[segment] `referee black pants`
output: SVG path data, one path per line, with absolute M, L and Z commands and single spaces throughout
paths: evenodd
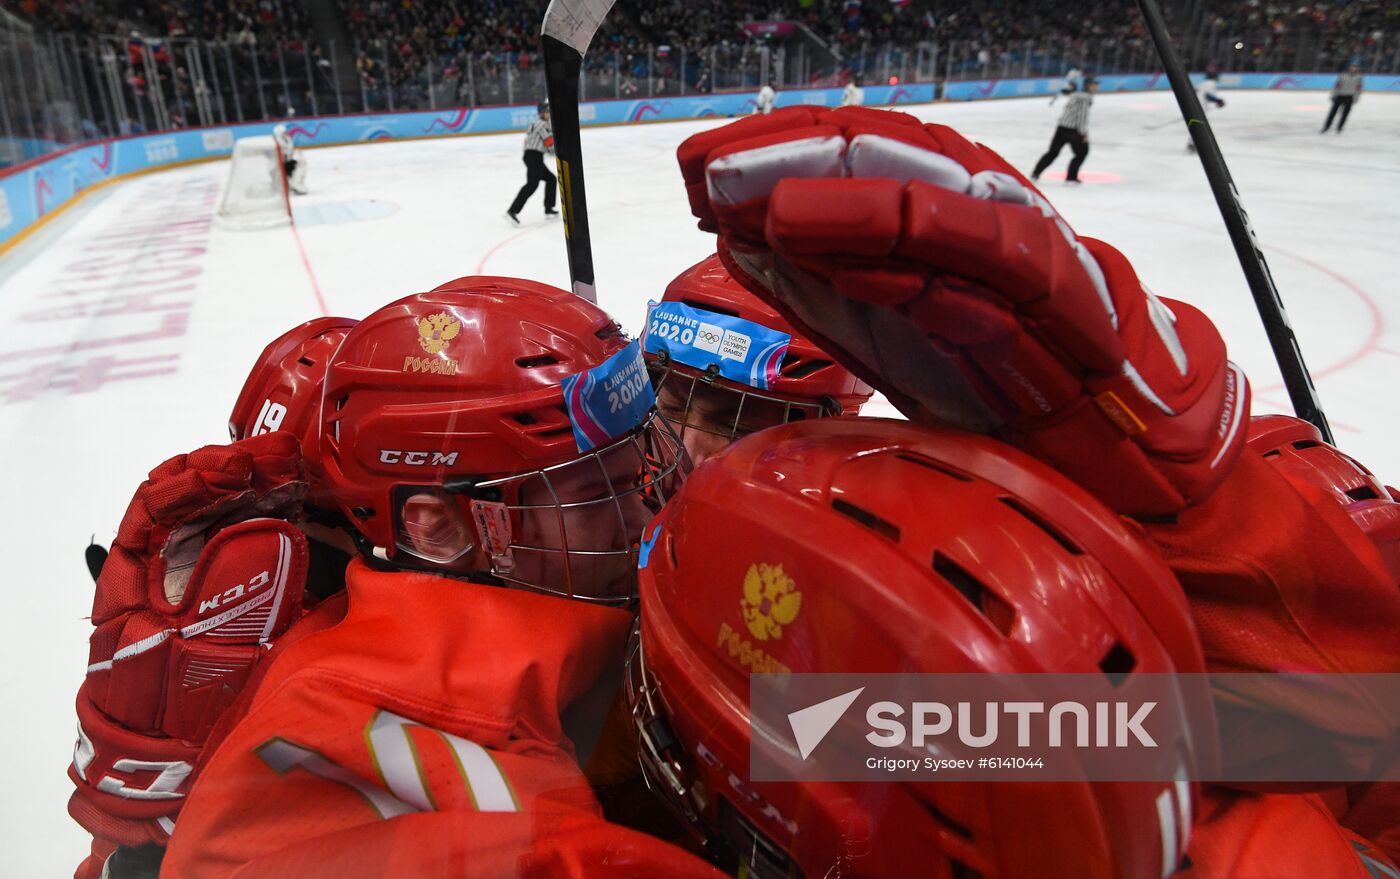
M 544 154 L 537 150 L 526 150 L 523 154 L 523 161 L 527 170 L 527 179 L 509 208 L 509 213 L 514 215 L 519 213 L 536 190 L 542 180 L 545 184 L 544 202 L 546 211 L 554 209 L 556 202 L 557 178 L 545 165 Z
M 1342 132 L 1354 100 L 1353 96 L 1337 96 L 1332 98 L 1331 106 L 1322 131 L 1326 133 L 1330 128 L 1340 109 L 1341 114 L 1337 128 L 1338 132 Z
M 1037 177 L 1051 164 L 1057 159 L 1065 145 L 1070 146 L 1074 156 L 1068 168 L 1067 180 L 1078 180 L 1078 172 L 1089 152 L 1089 145 L 1086 136 L 1075 129 L 1064 126 L 1058 126 L 1048 149 L 1036 164 L 1032 176 Z

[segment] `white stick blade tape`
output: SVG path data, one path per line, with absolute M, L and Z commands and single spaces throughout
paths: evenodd
M 586 54 L 588 46 L 614 4 L 614 0 L 551 0 L 543 19 L 542 35 L 550 36 L 575 49 L 582 55 Z

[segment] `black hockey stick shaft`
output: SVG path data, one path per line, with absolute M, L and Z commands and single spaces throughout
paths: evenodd
M 567 254 L 573 292 L 596 304 L 597 298 L 581 145 L 579 87 L 584 55 L 593 36 L 615 0 L 552 0 L 546 11 L 542 28 L 542 47 L 545 64 L 545 77 L 551 112 L 555 151 L 562 205 Z
M 1326 441 L 1332 443 L 1334 439 L 1284 306 L 1222 154 L 1187 74 L 1175 52 L 1162 15 L 1156 0 L 1137 0 L 1184 118 L 1247 281 L 1296 414 L 1316 426 Z
M 573 292 L 596 303 L 595 278 L 592 255 L 583 169 L 578 95 L 582 56 L 574 50 L 549 36 L 543 36 L 547 88 L 550 107 L 569 268 Z

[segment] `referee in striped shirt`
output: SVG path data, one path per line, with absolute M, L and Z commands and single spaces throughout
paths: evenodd
M 506 216 L 513 223 L 519 226 L 518 214 L 535 191 L 542 180 L 545 184 L 544 207 L 546 216 L 556 215 L 557 177 L 546 167 L 544 159 L 546 153 L 553 154 L 554 143 L 548 102 L 541 102 L 538 106 L 539 118 L 532 122 L 527 131 L 524 145 L 523 160 L 527 170 L 527 180 L 508 209 Z
M 1042 172 L 1058 157 L 1064 146 L 1069 145 L 1074 155 L 1068 169 L 1066 183 L 1079 184 L 1078 172 L 1089 152 L 1088 131 L 1088 119 L 1093 95 L 1098 89 L 1097 79 L 1087 78 L 1084 84 L 1084 90 L 1070 94 L 1049 147 L 1036 164 L 1032 176 L 1032 180 L 1038 180 Z

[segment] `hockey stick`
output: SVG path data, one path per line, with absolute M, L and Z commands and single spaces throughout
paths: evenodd
M 597 301 L 585 192 L 580 133 L 579 86 L 583 59 L 592 38 L 616 0 L 551 0 L 544 17 L 541 31 L 547 91 L 552 119 L 556 160 L 562 199 L 563 221 L 572 287 L 575 293 L 591 302 Z
M 1173 90 L 1244 273 L 1296 414 L 1315 425 L 1329 444 L 1335 441 L 1281 299 L 1225 161 L 1190 81 L 1176 54 L 1156 0 L 1137 0 Z

